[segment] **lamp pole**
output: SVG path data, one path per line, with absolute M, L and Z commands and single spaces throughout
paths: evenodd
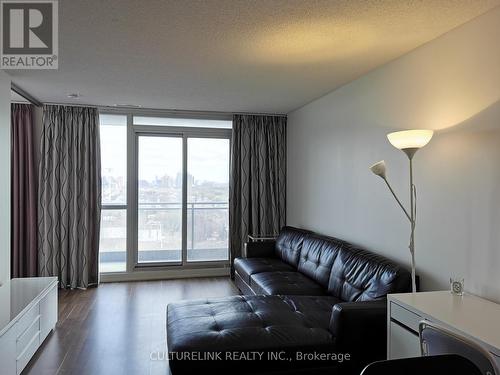
M 408 156 L 409 161 L 409 165 L 410 207 L 410 218 L 411 231 L 409 248 L 411 256 L 411 270 L 412 292 L 416 293 L 416 278 L 415 255 L 415 234 L 416 216 L 415 187 L 413 181 L 413 157 L 416 152 L 419 148 L 406 148 L 401 150 Z
M 414 196 L 415 190 L 414 192 L 413 177 L 413 167 L 412 158 L 409 159 L 410 169 L 410 210 L 411 208 L 410 217 L 411 230 L 410 247 L 409 245 L 411 256 L 411 266 L 412 292 L 415 293 L 416 291 L 416 286 L 415 253 L 415 239 L 414 241 L 415 223 L 416 220 L 415 215 L 415 203 Z

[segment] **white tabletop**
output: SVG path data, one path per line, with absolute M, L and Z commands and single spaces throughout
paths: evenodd
M 437 323 L 441 323 L 483 343 L 493 353 L 500 356 L 500 305 L 476 296 L 468 294 L 461 296 L 454 295 L 449 291 L 438 291 L 436 292 L 404 293 L 405 294 L 390 294 L 388 298 L 410 310 L 418 312 L 421 316 Z
M 42 296 L 58 283 L 57 277 L 37 277 L 35 278 L 22 278 L 10 280 L 0 287 L 0 337 L 26 310 L 27 312 L 38 296 Z

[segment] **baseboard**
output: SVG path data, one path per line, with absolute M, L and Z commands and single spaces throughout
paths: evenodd
M 100 276 L 100 282 L 103 283 L 114 282 L 137 281 L 162 280 L 172 279 L 191 278 L 211 277 L 230 276 L 230 269 L 226 267 L 227 268 L 210 268 L 190 269 L 147 271 L 139 271 L 127 273 L 120 273 L 104 274 Z

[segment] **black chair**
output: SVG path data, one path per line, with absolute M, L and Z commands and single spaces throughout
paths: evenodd
M 369 365 L 362 371 L 361 375 L 440 375 L 444 374 L 449 375 L 482 375 L 481 371 L 470 361 L 463 357 L 456 355 L 440 355 L 436 356 L 407 358 L 375 362 Z
M 372 363 L 363 370 L 362 375 L 374 375 L 378 374 L 391 375 L 402 374 L 406 375 L 429 374 L 486 375 L 500 375 L 496 362 L 490 352 L 474 341 L 429 321 L 423 320 L 419 325 L 419 334 L 422 357 L 383 361 Z
M 479 369 L 481 374 L 486 375 L 500 375 L 496 362 L 491 353 L 474 341 L 438 325 L 424 320 L 419 324 L 419 331 L 422 355 L 425 356 L 432 356 L 450 354 L 456 354 L 468 359 Z

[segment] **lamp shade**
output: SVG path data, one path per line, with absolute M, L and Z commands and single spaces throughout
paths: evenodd
M 383 160 L 373 164 L 370 168 L 370 170 L 376 175 L 382 177 L 380 178 L 386 179 L 386 168 L 385 161 Z
M 387 137 L 390 143 L 395 147 L 402 150 L 407 149 L 418 149 L 426 145 L 431 139 L 433 135 L 433 130 L 408 130 L 406 131 L 400 131 L 387 134 Z

